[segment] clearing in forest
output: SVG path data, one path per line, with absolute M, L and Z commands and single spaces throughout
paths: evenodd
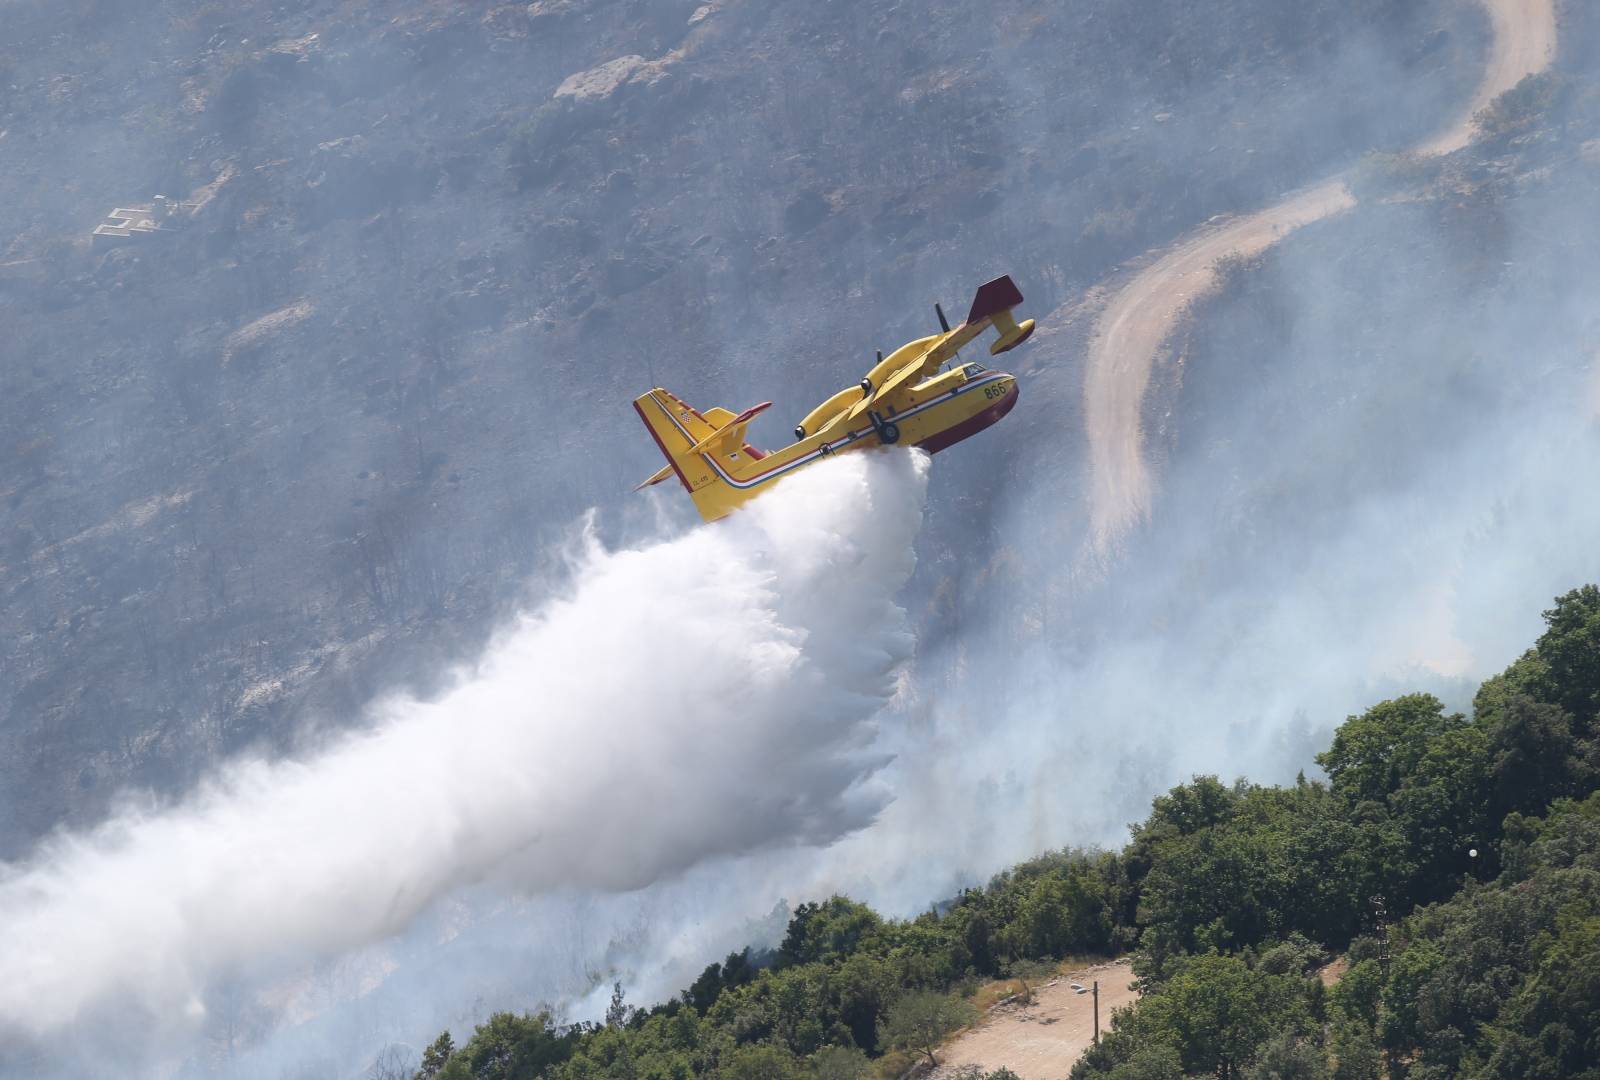
M 1063 973 L 1033 987 L 1033 1003 L 1025 1005 L 1012 1001 L 994 1006 L 977 1026 L 958 1035 L 939 1052 L 940 1068 L 930 1073 L 926 1080 L 949 1080 L 962 1065 L 977 1065 L 988 1071 L 1007 1066 L 1023 1080 L 1060 1080 L 1093 1041 L 1093 996 L 1073 989 L 1074 982 L 1088 989 L 1098 979 L 1101 1031 L 1108 1029 L 1112 1010 L 1132 1005 L 1139 997 L 1130 987 L 1133 977 L 1126 958 Z

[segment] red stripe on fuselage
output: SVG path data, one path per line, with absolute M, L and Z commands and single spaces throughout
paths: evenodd
M 769 477 L 814 460 L 824 447 L 846 445 L 871 434 L 871 428 L 855 433 L 847 431 L 843 437 L 831 439 L 806 455 L 787 462 L 781 462 L 747 476 L 735 477 L 724 471 L 724 466 L 711 454 L 702 454 L 723 481 L 741 489 L 747 489 Z M 992 424 L 1005 414 L 1016 401 L 1016 388 L 1014 384 L 1011 394 L 979 414 L 916 445 L 933 453 L 943 449 Z M 897 420 L 929 410 L 1004 376 L 996 371 L 966 383 L 899 414 Z M 678 419 L 663 407 L 663 411 L 685 439 L 693 443 L 693 439 Z
M 655 428 L 650 422 L 636 400 L 634 407 L 661 451 L 682 483 L 686 491 L 692 494 L 693 490 L 678 464 L 674 455 L 668 451 Z
M 1018 387 L 1014 384 L 1004 398 L 978 413 L 929 437 L 916 445 L 930 454 L 937 453 L 969 437 L 999 421 L 1014 407 L 1019 395 Z

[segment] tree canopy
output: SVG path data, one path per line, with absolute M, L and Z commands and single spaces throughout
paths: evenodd
M 1596 791 L 1597 694 L 1600 690 L 1600 591 L 1590 585 L 1558 598 L 1534 647 L 1478 690 L 1470 718 L 1424 693 L 1395 697 L 1346 720 L 1318 760 L 1328 778 L 1272 787 L 1202 775 L 1158 797 L 1121 852 L 1064 850 L 1035 857 L 913 919 L 889 919 L 842 895 L 798 905 L 775 951 L 739 951 L 707 967 L 679 997 L 643 1010 L 628 1006 L 618 982 L 605 1023 L 562 1025 L 546 1013 L 495 1013 L 459 1047 L 446 1032 L 426 1049 L 417 1080 L 846 1080 L 897 1075 L 915 1060 L 935 1061 L 942 1041 L 977 1016 L 969 998 L 985 980 L 1077 957 L 1132 951 L 1143 1000 L 1110 1016 L 1107 1034 L 1072 1069 L 1072 1077 L 1358 1080 L 1520 1076 L 1600 1078 L 1600 792 Z M 1330 988 L 1317 973 L 1337 953 L 1349 967 Z M 1380 929 L 1373 900 L 1380 897 L 1387 922 Z

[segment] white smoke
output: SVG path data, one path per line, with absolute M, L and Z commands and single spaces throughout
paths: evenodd
M 392 700 L 374 706 L 373 725 L 307 760 L 239 763 L 171 809 L 127 808 L 92 833 L 56 836 L 25 862 L 0 871 L 0 1033 L 45 1037 L 114 1005 L 124 1017 L 131 1006 L 162 1028 L 200 1023 L 208 986 L 355 949 L 399 932 L 444 895 L 488 879 L 534 893 L 563 889 L 627 890 L 674 876 L 712 857 L 832 840 L 873 820 L 886 796 L 870 779 L 884 758 L 872 749 L 873 717 L 890 698 L 913 641 L 894 598 L 910 574 L 926 485 L 927 457 L 899 452 L 851 455 L 806 471 L 728 520 L 649 547 L 609 552 L 589 533 L 566 595 L 519 619 L 436 701 Z

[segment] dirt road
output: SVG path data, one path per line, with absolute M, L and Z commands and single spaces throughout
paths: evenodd
M 1451 153 L 1467 145 L 1471 138 L 1473 117 L 1496 97 L 1515 86 L 1526 76 L 1544 70 L 1554 59 L 1557 40 L 1557 24 L 1553 0 L 1482 0 L 1487 8 L 1492 28 L 1492 43 L 1488 64 L 1474 96 L 1454 123 L 1417 149 L 1422 155 L 1441 155 Z
M 1083 384 L 1085 424 L 1090 444 L 1092 536 L 1095 548 L 1103 554 L 1127 529 L 1148 516 L 1152 484 L 1144 457 L 1140 413 L 1154 360 L 1188 306 L 1216 286 L 1216 260 L 1229 255 L 1253 256 L 1300 227 L 1356 205 L 1342 177 L 1335 177 L 1266 209 L 1213 226 L 1204 226 L 1179 240 L 1170 251 L 1115 293 L 1096 322 Z M 1494 34 L 1488 65 L 1474 97 L 1454 122 L 1416 149 L 1427 156 L 1448 153 L 1467 145 L 1472 131 L 1472 117 L 1479 109 L 1527 75 L 1542 71 L 1553 59 L 1556 43 L 1555 0 L 1481 0 L 1488 9 Z
M 1190 234 L 1114 296 L 1097 321 L 1085 378 L 1085 423 L 1090 444 L 1092 477 L 1092 524 L 1095 546 L 1102 550 L 1148 512 L 1150 478 L 1143 458 L 1140 410 L 1155 357 L 1187 306 L 1216 286 L 1216 261 L 1228 255 L 1252 256 L 1295 229 L 1353 206 L 1356 202 L 1341 178 L 1300 193 L 1270 209 Z
M 1132 976 L 1125 960 L 1063 974 L 1035 990 L 1035 1004 L 1025 1007 L 1011 1004 L 995 1006 L 978 1026 L 957 1037 L 938 1054 L 942 1063 L 925 1080 L 950 1080 L 962 1065 L 978 1065 L 988 1072 L 1005 1065 L 1024 1080 L 1060 1080 L 1093 1040 L 1093 1000 L 1089 994 L 1079 994 L 1069 985 L 1074 981 L 1087 988 L 1096 979 L 1100 984 L 1100 1021 L 1102 1030 L 1108 1028 L 1112 1009 L 1132 1004 L 1139 996 L 1128 987 Z

